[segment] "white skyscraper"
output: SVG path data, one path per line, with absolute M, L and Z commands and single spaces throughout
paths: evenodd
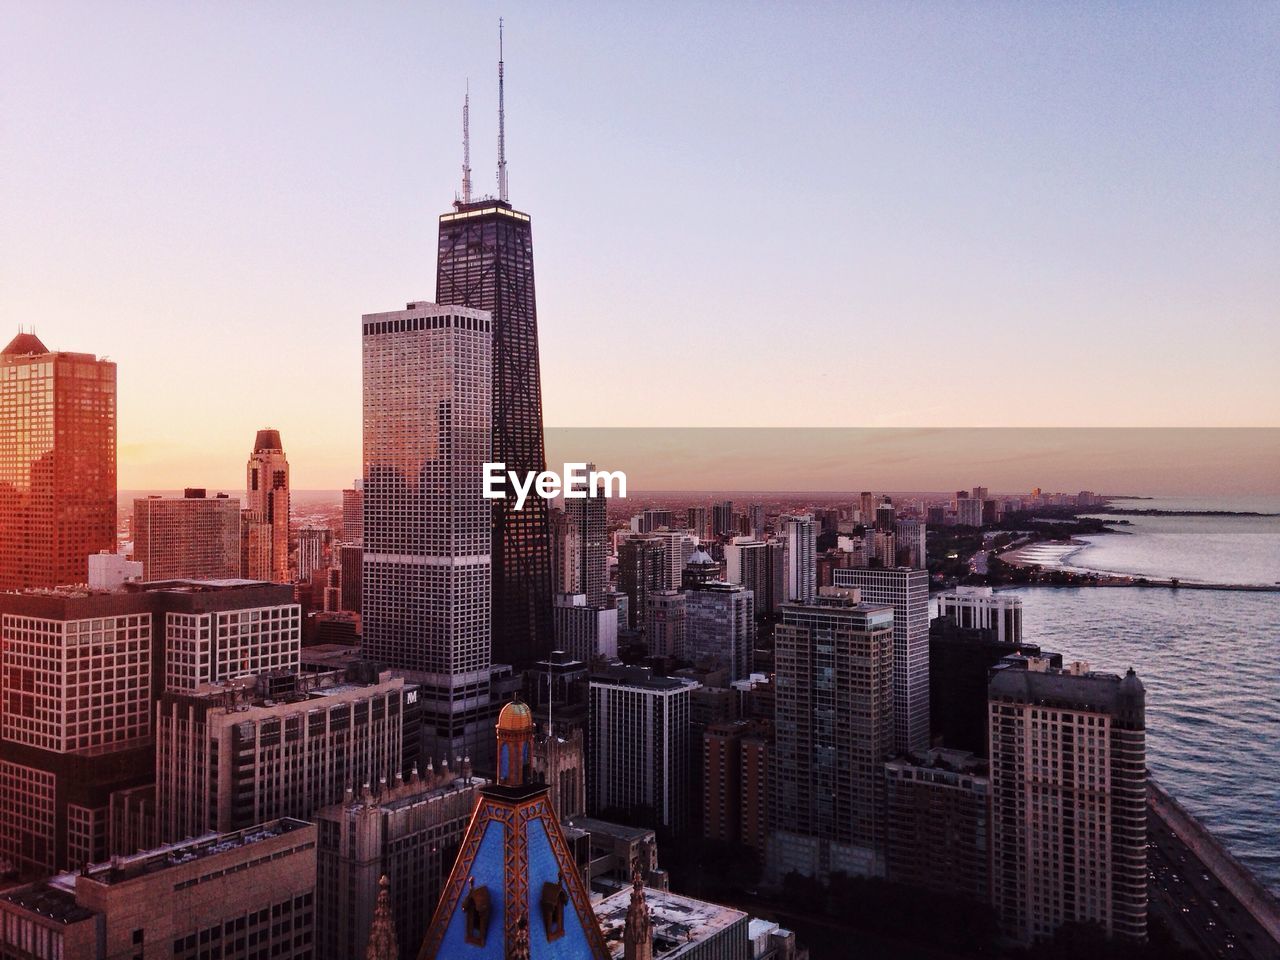
M 683 529 L 673 530 L 665 528 L 654 531 L 652 535 L 661 538 L 667 546 L 667 571 L 665 577 L 665 590 L 679 590 L 682 583 L 683 570 L 696 546 L 696 540 L 690 531 Z M 594 501 L 604 505 L 604 499 L 598 499 Z
M 893 677 L 895 744 L 897 750 L 904 751 L 928 748 L 930 739 L 929 685 L 929 575 L 927 570 L 898 567 L 883 569 L 845 568 L 832 571 L 835 587 L 859 587 L 864 603 L 892 605 L 894 611 L 893 626 Z
M 812 603 L 816 594 L 816 532 L 814 518 L 809 514 L 798 516 L 783 516 L 779 518 L 779 536 L 786 541 L 787 549 L 785 564 L 785 597 L 788 602 Z
M 427 749 L 451 758 L 466 751 L 478 757 L 487 754 L 491 737 L 490 683 L 491 503 L 482 496 L 483 464 L 490 459 L 492 402 L 490 317 L 486 311 L 414 301 L 403 310 L 363 316 L 364 425 L 363 568 L 363 646 L 367 656 L 407 672 L 420 685 L 424 706 L 424 729 L 437 731 L 438 740 Z

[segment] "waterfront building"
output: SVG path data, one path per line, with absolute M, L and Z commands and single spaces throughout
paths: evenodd
M 992 898 L 1006 935 L 1024 944 L 1051 937 L 1063 923 L 1095 924 L 1110 936 L 1144 941 L 1147 927 L 1147 791 L 1144 687 L 1131 668 L 1124 677 L 1093 672 L 1082 662 L 1057 670 L 1043 660 L 1028 659 L 996 671 L 989 685 L 990 772 L 992 811 Z
M 1008 593 L 998 592 L 987 586 L 959 586 L 938 596 L 938 615 L 950 619 L 958 628 L 992 630 L 996 643 L 1016 645 L 1022 643 L 1022 598 Z
M 7 591 L 86 583 L 88 556 L 116 549 L 116 364 L 87 354 L 49 350 L 34 333 L 18 333 L 0 353 L 0 527 L 0 590 Z
M 978 629 L 957 627 L 951 618 L 941 616 L 930 622 L 929 645 L 929 668 L 931 677 L 945 678 L 945 682 L 930 683 L 930 717 L 932 737 L 947 747 L 972 753 L 981 758 L 987 758 L 988 742 L 987 689 L 991 671 L 1007 658 L 1031 657 L 1047 659 L 1050 665 L 1057 668 L 1062 667 L 1062 655 L 1041 650 L 1038 645 L 1025 643 L 1012 644 L 997 641 L 994 628 Z

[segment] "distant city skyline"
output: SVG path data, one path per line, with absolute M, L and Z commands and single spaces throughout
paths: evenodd
M 513 203 L 537 218 L 545 422 L 552 425 L 1278 425 L 1280 401 L 1269 367 L 1280 350 L 1280 280 L 1270 263 L 1280 244 L 1280 180 L 1273 169 L 1280 137 L 1272 77 L 1280 46 L 1280 11 L 1274 5 L 1017 7 L 732 8 L 716 5 L 660 12 L 559 7 L 507 18 L 507 147 Z M 346 485 L 360 456 L 359 317 L 369 304 L 427 296 L 434 284 L 432 222 L 460 190 L 462 93 L 470 77 L 474 190 L 495 191 L 497 6 L 384 10 L 379 17 L 335 5 L 309 8 L 305 24 L 288 6 L 233 11 L 52 4 L 11 8 L 9 54 L 0 65 L 8 119 L 0 170 L 6 216 L 0 226 L 0 324 L 34 328 L 50 347 L 105 355 L 119 364 L 120 486 L 234 485 L 248 432 L 270 427 L 286 436 L 297 490 Z M 875 390 L 854 393 L 858 368 L 898 343 L 912 358 Z M 268 326 L 277 349 L 245 349 Z M 777 376 L 782 350 L 805 360 Z

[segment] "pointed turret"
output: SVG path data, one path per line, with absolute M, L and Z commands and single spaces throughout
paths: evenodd
M 480 790 L 478 803 L 418 955 L 419 960 L 445 960 L 468 956 L 506 960 L 610 960 L 610 953 L 591 905 L 591 897 L 569 847 L 545 785 L 530 781 L 527 765 L 535 726 L 528 705 L 516 700 L 503 707 L 497 725 L 499 780 Z M 465 758 L 459 762 L 465 769 L 470 761 Z
M 653 960 L 653 926 L 651 916 L 644 893 L 644 887 L 639 858 L 633 861 L 632 889 L 631 898 L 624 926 L 624 960 Z
M 379 889 L 373 918 L 371 923 L 369 940 L 365 952 L 365 960 L 399 960 L 399 953 L 389 891 L 389 878 L 384 873 L 379 882 Z

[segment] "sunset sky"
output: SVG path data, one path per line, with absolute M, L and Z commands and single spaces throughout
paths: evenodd
M 256 429 L 280 429 L 298 489 L 345 487 L 360 470 L 360 315 L 433 297 L 436 220 L 459 188 L 462 89 L 471 78 L 474 180 L 493 189 L 498 15 L 506 16 L 508 151 L 512 203 L 533 216 L 547 426 L 1280 426 L 1280 83 L 1280 5 L 1273 3 L 1052 4 L 1046 3 L 671 4 L 29 3 L 0 0 L 0 329 L 33 328 L 50 347 L 107 355 L 119 364 L 121 488 L 239 487 Z M 904 461 L 898 487 L 925 488 L 924 473 Z M 1178 459 L 1147 466 L 1155 492 Z

